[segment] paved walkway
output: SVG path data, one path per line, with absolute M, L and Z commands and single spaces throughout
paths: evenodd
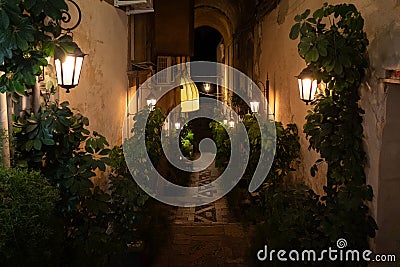
M 244 229 L 241 224 L 233 221 L 229 214 L 227 206 L 226 199 L 222 198 L 208 205 L 198 207 L 186 208 L 175 208 L 171 207 L 171 225 L 170 229 L 171 233 L 169 240 L 161 249 L 154 262 L 153 267 L 189 267 L 193 266 L 222 267 L 236 267 L 249 266 L 246 262 L 248 249 L 250 243 L 248 230 Z M 206 184 L 214 180 L 218 177 L 218 170 L 213 166 L 211 166 L 200 172 L 191 174 L 191 185 Z

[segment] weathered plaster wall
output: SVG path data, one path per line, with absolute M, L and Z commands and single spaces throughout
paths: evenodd
M 370 44 L 368 51 L 371 66 L 365 83 L 361 89 L 362 96 L 361 105 L 366 113 L 364 117 L 365 141 L 365 147 L 367 154 L 367 164 L 366 171 L 368 183 L 373 186 L 375 195 L 371 208 L 380 228 L 376 242 L 377 249 L 398 249 L 400 236 L 399 231 L 393 233 L 392 222 L 396 222 L 400 219 L 399 208 L 393 206 L 399 203 L 394 193 L 387 197 L 388 187 L 399 189 L 399 176 L 393 175 L 397 171 L 392 168 L 390 173 L 382 171 L 382 162 L 385 161 L 388 166 L 398 166 L 399 154 L 392 151 L 400 150 L 399 140 L 394 141 L 392 130 L 395 124 L 385 125 L 387 116 L 393 116 L 393 113 L 389 114 L 386 109 L 395 105 L 392 101 L 387 103 L 386 86 L 378 79 L 384 77 L 385 73 L 384 68 L 395 67 L 400 68 L 400 28 L 399 24 L 400 0 L 386 0 L 382 1 L 366 0 L 352 0 L 345 3 L 353 3 L 362 14 L 365 20 L 365 28 Z M 320 8 L 325 0 L 316 1 L 282 0 L 277 8 L 262 19 L 255 30 L 256 46 L 255 77 L 264 80 L 269 73 L 271 90 L 276 90 L 276 119 L 285 123 L 293 122 L 297 124 L 301 133 L 308 107 L 299 98 L 296 75 L 305 67 L 305 63 L 299 56 L 297 52 L 298 41 L 291 41 L 288 36 L 296 14 L 301 14 L 307 7 L 312 11 Z M 301 164 L 298 169 L 296 175 L 301 178 L 315 190 L 320 193 L 325 182 L 323 171 L 319 177 L 311 178 L 309 169 L 319 155 L 308 151 L 308 142 L 302 132 L 301 137 L 302 153 Z M 330 4 L 344 3 L 344 1 L 331 0 Z M 391 183 L 381 182 L 390 177 Z M 385 139 L 383 132 L 392 139 Z
M 126 92 L 128 84 L 127 75 L 127 58 L 128 44 L 127 40 L 128 24 L 128 18 L 124 12 L 101 0 L 93 0 L 89 1 L 81 0 L 76 0 L 82 11 L 82 21 L 78 28 L 73 32 L 74 39 L 83 51 L 88 54 L 84 61 L 79 85 L 68 94 L 62 88 L 60 91 L 60 101 L 68 100 L 72 107 L 78 108 L 81 113 L 89 118 L 90 122 L 90 129 L 98 132 L 106 136 L 111 145 L 121 144 L 121 137 L 122 123 L 125 116 L 126 96 Z

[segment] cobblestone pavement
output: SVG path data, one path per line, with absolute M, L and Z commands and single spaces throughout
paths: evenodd
M 248 229 L 244 229 L 241 224 L 233 221 L 229 214 L 226 199 L 222 198 L 208 205 L 198 207 L 186 208 L 175 208 L 171 207 L 171 220 L 172 224 L 170 228 L 171 233 L 167 243 L 162 246 L 153 264 L 154 267 L 184 267 L 199 266 L 215 267 L 219 266 L 224 267 L 236 267 L 249 266 L 246 262 L 247 258 L 248 248 L 250 244 Z M 207 169 L 197 173 L 193 173 L 191 177 L 191 183 L 197 185 L 201 184 L 205 185 L 217 178 L 218 170 L 213 166 L 207 167 Z M 209 188 L 204 194 L 214 194 L 213 189 Z

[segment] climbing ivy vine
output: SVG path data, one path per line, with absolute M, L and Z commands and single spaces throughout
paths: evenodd
M 319 162 L 326 162 L 328 167 L 327 176 L 327 185 L 324 189 L 327 194 L 322 199 L 325 204 L 324 213 L 321 217 L 320 230 L 332 241 L 342 238 L 346 238 L 352 247 L 368 247 L 368 237 L 374 237 L 377 227 L 373 218 L 369 216 L 367 202 L 372 200 L 373 194 L 371 186 L 366 184 L 366 176 L 364 171 L 366 156 L 363 147 L 363 129 L 362 124 L 364 111 L 359 106 L 360 95 L 359 91 L 368 63 L 366 55 L 368 40 L 363 29 L 364 21 L 360 13 L 353 4 L 328 5 L 326 3 L 312 14 L 308 9 L 302 14 L 295 17 L 295 24 L 291 27 L 290 38 L 294 40 L 299 37 L 298 52 L 319 82 L 324 82 L 326 86 L 312 103 L 312 110 L 308 111 L 304 131 L 310 143 L 309 149 L 313 149 L 320 153 L 321 157 L 311 169 L 311 175 L 314 176 Z

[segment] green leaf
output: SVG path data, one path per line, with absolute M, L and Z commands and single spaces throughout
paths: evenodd
M 0 20 L 1 26 L 0 28 L 5 29 L 7 29 L 9 26 L 9 18 L 5 10 L 4 9 L 0 9 Z
M 103 162 L 99 161 L 97 161 L 97 165 L 100 170 L 104 172 L 106 170 L 106 166 Z
M 318 23 L 317 22 L 315 18 L 309 18 L 308 17 L 307 22 L 314 24 Z
M 27 126 L 26 130 L 28 133 L 34 131 L 38 126 L 38 124 L 31 124 Z
M 324 11 L 322 8 L 317 10 L 313 13 L 313 18 L 317 19 L 321 19 L 324 15 Z
M 317 46 L 318 51 L 320 56 L 325 57 L 328 55 L 327 46 L 323 45 L 325 44 L 318 43 Z
M 25 96 L 25 86 L 17 81 L 15 81 L 14 84 L 15 91 L 18 95 L 23 96 Z
M 300 15 L 296 15 L 294 18 L 295 22 L 301 22 L 302 19 Z
M 26 84 L 30 85 L 34 85 L 36 82 L 36 76 L 32 74 L 28 74 L 24 76 L 24 80 Z
M 55 141 L 52 139 L 44 139 L 42 140 L 43 144 L 47 145 L 51 145 L 49 146 L 54 145 L 55 145 Z
M 301 19 L 303 19 L 303 20 L 307 18 L 308 17 L 310 13 L 310 9 L 306 9 L 304 13 L 302 14 L 301 15 Z
M 33 140 L 28 140 L 25 145 L 25 149 L 26 151 L 30 151 L 32 149 L 34 142 Z
M 337 62 L 335 65 L 334 71 L 337 75 L 341 75 L 343 72 L 343 68 L 342 64 L 341 64 Z
M 311 47 L 309 42 L 305 42 L 301 41 L 298 46 L 299 53 L 303 58 L 310 49 L 310 47 Z
M 292 27 L 289 35 L 290 39 L 294 40 L 298 38 L 300 30 L 300 23 L 297 23 L 292 26 Z
M 307 63 L 316 62 L 319 58 L 319 54 L 317 49 L 315 46 L 313 47 L 306 53 L 305 58 L 305 59 Z
M 35 139 L 33 145 L 33 147 L 37 150 L 41 150 L 42 146 L 42 142 L 38 139 Z
M 109 155 L 109 154 L 111 150 L 109 149 L 104 149 L 100 151 L 99 155 L 103 155 L 104 156 Z

